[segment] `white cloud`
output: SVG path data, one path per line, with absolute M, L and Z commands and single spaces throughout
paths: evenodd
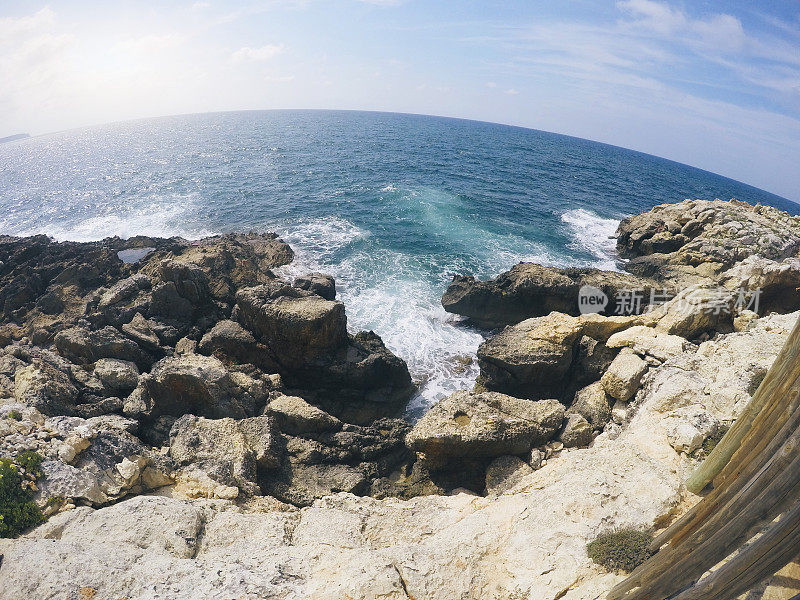
M 285 46 L 282 44 L 269 44 L 257 48 L 247 47 L 243 47 L 237 50 L 232 54 L 232 58 L 236 61 L 254 61 L 258 62 L 267 61 L 272 59 L 285 51 Z
M 507 95 L 518 95 L 519 93 L 520 92 L 513 88 L 509 88 L 511 89 L 507 89 L 504 93 Z
M 490 81 L 485 84 L 485 85 L 487 88 L 491 88 L 492 89 L 497 87 L 497 85 L 495 82 L 491 81 Z

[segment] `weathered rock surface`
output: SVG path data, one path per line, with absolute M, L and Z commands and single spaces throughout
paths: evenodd
M 295 387 L 310 393 L 328 411 L 350 422 L 365 423 L 378 417 L 398 414 L 414 389 L 405 362 L 388 351 L 379 336 L 371 332 L 362 332 L 354 336 L 348 335 L 343 304 L 282 283 L 273 283 L 241 290 L 237 296 L 237 318 L 242 325 L 254 334 L 290 387 Z
M 259 494 L 258 479 L 258 469 L 274 469 L 280 464 L 282 452 L 278 438 L 278 433 L 272 420 L 265 416 L 236 420 L 229 418 L 213 420 L 191 415 L 185 415 L 174 423 L 170 433 L 170 456 L 184 471 L 177 476 L 192 480 L 192 471 L 200 471 L 224 488 L 236 488 L 246 495 Z
M 522 455 L 528 453 L 533 446 L 541 445 L 553 437 L 561 427 L 565 410 L 562 404 L 554 400 L 530 401 L 492 392 L 475 393 L 457 392 L 430 409 L 408 434 L 406 442 L 411 449 L 432 458 L 477 457 L 493 457 L 505 455 Z
M 625 266 L 630 272 L 673 282 L 681 287 L 710 280 L 716 281 L 721 273 L 749 257 L 755 255 L 775 261 L 796 257 L 800 248 L 800 220 L 774 208 L 760 205 L 754 206 L 741 202 L 687 200 L 679 203 L 658 205 L 648 212 L 623 219 L 617 231 L 617 248 L 622 257 L 633 259 Z
M 293 285 L 297 288 L 308 291 L 320 296 L 325 299 L 331 301 L 335 300 L 336 294 L 336 290 L 335 281 L 333 277 L 329 275 L 320 273 L 312 273 L 295 278 Z
M 139 387 L 125 403 L 126 414 L 140 418 L 152 419 L 164 415 L 180 416 L 186 414 L 191 414 L 213 418 L 233 417 L 239 419 L 255 416 L 265 401 L 268 390 L 265 383 L 259 391 L 257 382 L 242 386 L 218 359 L 195 354 L 164 358 L 154 365 L 152 370 L 141 378 Z
M 478 281 L 470 276 L 456 276 L 442 298 L 442 306 L 449 312 L 465 316 L 482 325 L 490 327 L 515 324 L 530 318 L 548 315 L 553 311 L 576 316 L 581 314 L 579 303 L 579 290 L 584 286 L 590 286 L 603 292 L 609 299 L 604 311 L 606 315 L 621 314 L 622 306 L 618 306 L 617 297 L 618 293 L 631 290 L 639 291 L 647 302 L 653 289 L 665 287 L 654 280 L 623 273 L 587 269 L 546 267 L 532 263 L 519 263 L 510 270 L 489 281 Z
M 627 401 L 635 394 L 648 367 L 647 363 L 634 352 L 626 348 L 619 353 L 603 376 L 600 381 L 603 389 L 608 395 L 616 400 Z

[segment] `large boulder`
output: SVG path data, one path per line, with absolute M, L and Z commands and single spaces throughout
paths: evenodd
M 522 455 L 529 452 L 533 446 L 540 445 L 551 439 L 561 428 L 565 413 L 565 406 L 554 400 L 530 401 L 492 392 L 475 393 L 457 392 L 432 407 L 414 427 L 405 439 L 408 447 L 429 457 L 451 458 L 456 457 L 493 457 L 505 455 Z
M 347 327 L 344 305 L 340 302 L 326 300 L 319 296 L 292 287 L 282 282 L 276 282 L 271 284 L 242 289 L 237 295 L 238 317 L 241 323 L 258 337 L 269 349 L 276 362 L 288 370 L 297 369 L 347 344 Z
M 16 370 L 14 380 L 14 394 L 16 401 L 24 405 L 35 408 L 43 414 L 52 415 L 60 414 L 69 415 L 74 414 L 78 391 L 71 381 L 68 375 L 43 360 L 36 360 L 31 364 Z
M 259 390 L 257 383 L 240 373 L 231 374 L 222 362 L 215 358 L 194 354 L 187 354 L 182 356 L 168 357 L 155 364 L 151 372 L 142 376 L 138 387 L 125 402 L 125 414 L 152 419 L 162 415 L 180 416 L 186 414 L 191 414 L 213 418 L 233 417 L 239 419 L 254 416 L 265 401 L 266 388 Z M 242 383 L 254 384 L 255 388 Z
M 134 362 L 141 368 L 149 368 L 152 360 L 138 345 L 135 341 L 125 336 L 112 326 L 107 326 L 99 330 L 93 331 L 80 327 L 69 328 L 58 333 L 55 337 L 55 346 L 60 354 L 71 361 L 80 364 L 87 364 L 94 363 L 103 358 L 111 358 Z
M 577 319 L 558 313 L 553 313 L 545 317 L 532 318 L 504 330 L 481 345 L 477 352 L 481 373 L 480 381 L 487 389 L 524 398 L 537 398 L 560 397 L 564 388 L 564 382 L 572 364 L 576 351 L 575 345 L 582 333 L 582 327 Z
M 616 400 L 627 401 L 635 394 L 648 367 L 646 362 L 632 350 L 625 347 L 617 356 L 603 375 L 600 381 L 603 389 L 607 395 Z
M 270 362 L 286 381 L 288 386 L 302 390 L 304 395 L 338 417 L 353 423 L 366 423 L 376 418 L 399 414 L 414 389 L 406 363 L 386 349 L 380 337 L 372 332 L 361 332 L 353 336 L 348 335 L 344 307 L 340 302 L 326 300 L 315 294 L 276 281 L 265 285 L 243 289 L 238 292 L 235 316 L 242 325 L 253 334 Z
M 292 435 L 299 435 L 338 430 L 342 428 L 342 422 L 319 408 L 310 404 L 300 397 L 294 396 L 280 395 L 270 401 L 266 409 L 266 413 L 274 417 L 280 430 Z
M 281 449 L 272 418 L 265 416 L 236 420 L 229 418 L 212 420 L 192 415 L 185 415 L 174 423 L 170 433 L 170 457 L 186 471 L 185 475 L 191 479 L 193 471 L 200 471 L 222 486 L 235 487 L 245 494 L 259 494 L 258 479 L 258 470 L 275 468 L 280 464 Z
M 251 233 L 245 234 L 231 234 L 209 237 L 186 245 L 174 251 L 171 257 L 175 262 L 196 266 L 204 272 L 207 278 L 209 291 L 215 299 L 232 304 L 239 288 L 261 284 L 275 279 L 271 269 L 290 263 L 294 256 L 292 249 L 273 233 Z
M 478 281 L 472 276 L 456 276 L 443 296 L 442 305 L 449 312 L 468 317 L 478 324 L 491 327 L 515 324 L 530 318 L 547 315 L 553 311 L 576 316 L 583 312 L 579 303 L 579 293 L 582 287 L 589 286 L 604 293 L 608 302 L 604 307 L 597 307 L 607 315 L 630 313 L 618 299 L 618 294 L 634 291 L 642 296 L 640 309 L 644 309 L 651 296 L 651 291 L 659 287 L 658 283 L 651 279 L 618 272 L 575 268 L 561 269 L 530 263 L 519 263 L 510 270 L 489 281 Z
M 336 294 L 336 290 L 335 281 L 333 277 L 329 275 L 315 272 L 297 277 L 294 281 L 293 285 L 298 288 L 309 291 L 331 301 L 335 300 Z

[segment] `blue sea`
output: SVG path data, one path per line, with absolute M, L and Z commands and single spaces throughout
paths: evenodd
M 440 297 L 455 273 L 471 273 L 486 279 L 524 260 L 550 265 L 618 268 L 611 237 L 620 218 L 685 198 L 731 198 L 773 205 L 796 214 L 800 206 L 772 194 L 714 174 L 649 155 L 581 139 L 516 127 L 456 119 L 400 114 L 339 111 L 256 111 L 178 116 L 126 122 L 45 135 L 0 145 L 0 233 L 20 235 L 46 233 L 60 240 L 96 240 L 108 236 L 154 235 L 194 238 L 230 231 L 276 231 L 295 248 L 297 260 L 281 272 L 289 277 L 316 269 L 334 274 L 351 330 L 372 329 L 406 362 L 421 390 L 408 409 L 413 416 L 452 391 L 471 386 L 478 369 L 472 360 L 484 334 L 442 311 Z

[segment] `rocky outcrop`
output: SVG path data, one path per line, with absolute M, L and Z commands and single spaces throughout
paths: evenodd
M 166 358 L 154 365 L 152 370 L 141 378 L 140 385 L 126 402 L 124 410 L 126 414 L 138 418 L 154 419 L 164 415 L 178 416 L 190 414 L 212 418 L 232 417 L 238 419 L 254 416 L 264 404 L 270 388 L 270 380 L 256 380 L 242 373 L 230 372 L 218 359 L 195 354 Z
M 633 273 L 674 282 L 682 287 L 711 279 L 715 282 L 721 273 L 751 256 L 758 256 L 768 260 L 779 261 L 797 256 L 800 249 L 800 220 L 775 208 L 738 202 L 687 200 L 679 203 L 658 205 L 648 212 L 623 219 L 617 231 L 617 248 L 622 257 L 630 259 L 625 268 Z
M 489 281 L 478 281 L 472 276 L 456 276 L 442 298 L 442 306 L 449 312 L 464 316 L 485 327 L 512 325 L 533 317 L 544 316 L 554 312 L 577 316 L 583 312 L 579 303 L 579 292 L 583 286 L 589 286 L 604 293 L 609 303 L 592 312 L 603 312 L 608 315 L 628 313 L 618 300 L 618 293 L 634 290 L 642 294 L 643 310 L 651 298 L 651 292 L 665 286 L 652 279 L 639 277 L 630 274 L 589 269 L 547 267 L 531 263 L 519 263 L 510 270 Z
M 277 430 L 269 417 L 263 416 L 236 420 L 231 418 L 212 420 L 187 414 L 176 421 L 171 428 L 169 454 L 180 470 L 176 475 L 180 486 L 191 491 L 188 495 L 198 496 L 196 491 L 208 477 L 215 483 L 203 494 L 211 497 L 236 498 L 241 493 L 247 495 L 261 494 L 257 483 L 259 469 L 275 469 L 281 461 L 281 449 Z
M 282 283 L 273 283 L 241 290 L 238 294 L 235 315 L 241 324 L 252 332 L 288 385 L 310 395 L 328 411 L 347 421 L 358 423 L 366 423 L 376 418 L 399 414 L 414 389 L 406 364 L 387 350 L 380 338 L 372 332 L 362 332 L 354 336 L 348 334 L 343 304 Z
M 492 280 L 481 282 L 468 275 L 457 275 L 441 299 L 445 309 L 487 327 L 515 324 L 527 319 L 558 312 L 575 316 L 581 312 L 578 302 L 580 287 L 590 286 L 604 293 L 608 302 L 599 307 L 605 315 L 638 313 L 691 286 L 726 286 L 732 290 L 761 290 L 759 303 L 761 315 L 773 310 L 784 312 L 800 309 L 798 258 L 800 251 L 800 219 L 771 207 L 738 202 L 687 200 L 681 203 L 660 205 L 647 212 L 624 219 L 617 229 L 617 250 L 625 273 L 592 269 L 560 269 L 522 262 Z
M 406 438 L 407 445 L 413 450 L 425 454 L 428 459 L 474 458 L 495 457 L 505 455 L 522 455 L 530 452 L 532 447 L 541 445 L 554 437 L 563 424 L 565 408 L 555 400 L 530 401 L 492 392 L 475 393 L 457 392 L 432 407 L 413 428 Z
M 673 434 L 681 420 L 694 427 L 700 424 L 694 416 L 702 412 L 723 424 L 738 415 L 800 314 L 755 319 L 747 330 L 719 336 L 649 369 L 635 398 L 627 427 L 599 435 L 588 449 L 567 449 L 552 454 L 535 470 L 525 456 L 495 459 L 483 484 L 492 495 L 483 498 L 463 491 L 452 495 L 380 500 L 346 493 L 331 494 L 300 510 L 264 497 L 244 502 L 141 496 L 98 510 L 83 508 L 62 512 L 22 539 L 0 541 L 3 558 L 1 598 L 37 597 L 62 599 L 84 588 L 101 597 L 178 596 L 185 590 L 212 597 L 245 597 L 252 593 L 276 598 L 409 597 L 443 600 L 456 597 L 593 599 L 605 595 L 625 575 L 601 571 L 586 555 L 586 544 L 601 533 L 618 528 L 659 528 L 697 499 L 682 492 L 682 482 L 697 460 Z M 787 587 L 787 578 L 777 577 L 769 597 L 785 600 L 798 592 Z

